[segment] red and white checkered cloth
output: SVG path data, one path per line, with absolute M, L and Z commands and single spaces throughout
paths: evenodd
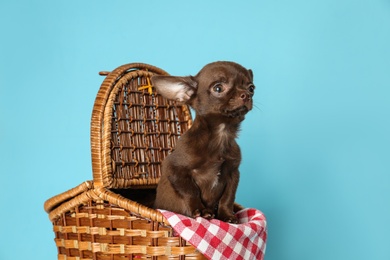
M 215 219 L 209 220 L 199 217 L 195 219 L 171 212 L 163 210 L 160 211 L 168 221 L 175 231 L 184 239 L 194 246 L 204 255 L 210 259 L 264 259 L 266 246 L 267 232 L 266 219 L 263 213 L 256 209 L 247 208 L 237 212 L 235 216 L 239 219 L 239 224 L 231 224 Z

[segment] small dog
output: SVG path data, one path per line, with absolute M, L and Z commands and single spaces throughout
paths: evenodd
M 166 157 L 162 164 L 162 175 L 158 186 L 154 207 L 175 212 L 195 218 L 199 216 L 209 219 L 215 218 L 232 223 L 237 223 L 237 219 L 234 215 L 233 208 L 239 177 L 239 167 L 241 159 L 241 152 L 236 140 L 240 125 L 248 111 L 252 109 L 252 98 L 254 94 L 253 73 L 240 65 L 232 62 L 221 61 L 208 64 L 195 76 L 180 77 L 155 75 L 151 79 L 152 84 L 162 96 L 168 99 L 175 100 L 188 104 L 195 110 L 196 116 L 191 128 L 180 137 L 174 151 Z

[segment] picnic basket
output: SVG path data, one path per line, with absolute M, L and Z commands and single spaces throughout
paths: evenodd
M 91 149 L 93 180 L 84 182 L 76 187 L 47 200 L 44 206 L 52 223 L 59 260 L 81 260 L 92 259 L 97 260 L 154 259 L 204 259 L 204 256 L 185 240 L 175 235 L 172 228 L 160 212 L 151 208 L 161 173 L 161 162 L 173 150 L 180 135 L 190 128 L 192 123 L 191 113 L 188 106 L 167 100 L 157 93 L 150 83 L 150 77 L 155 74 L 168 75 L 165 71 L 154 66 L 141 63 L 132 63 L 121 66 L 110 72 L 100 72 L 105 78 L 98 92 L 93 108 L 91 122 Z

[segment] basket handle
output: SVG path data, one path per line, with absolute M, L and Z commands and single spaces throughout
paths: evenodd
M 91 122 L 91 153 L 93 177 L 94 185 L 96 188 L 109 186 L 109 181 L 104 178 L 106 175 L 102 173 L 107 170 L 105 165 L 103 162 L 103 157 L 109 155 L 103 155 L 103 144 L 102 140 L 103 136 L 103 122 L 105 107 L 111 92 L 115 85 L 119 80 L 122 77 L 127 73 L 136 70 L 146 70 L 153 73 L 164 75 L 168 75 L 168 73 L 161 69 L 154 66 L 142 63 L 131 63 L 120 66 L 111 72 L 100 72 L 100 75 L 106 75 L 106 77 L 101 85 L 96 97 L 92 113 Z
M 78 195 L 88 190 L 94 189 L 93 188 L 93 182 L 91 181 L 85 181 L 76 187 L 69 190 L 53 197 L 47 200 L 44 204 L 44 208 L 47 213 L 50 213 L 53 209 L 57 207 L 64 202 L 69 200 Z

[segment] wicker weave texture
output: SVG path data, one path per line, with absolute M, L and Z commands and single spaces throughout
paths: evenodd
M 117 206 L 103 201 L 94 201 L 90 200 L 86 204 L 75 207 L 75 211 L 70 214 L 65 214 L 54 222 L 55 242 L 58 249 L 58 259 L 158 259 L 178 259 L 185 256 L 185 259 L 203 259 L 203 256 L 190 245 L 179 237 L 173 237 L 171 228 L 162 226 L 160 223 L 146 219 L 140 218 Z
M 93 166 L 95 186 L 102 186 L 110 188 L 146 187 L 155 187 L 161 175 L 160 165 L 164 158 L 174 149 L 176 142 L 180 135 L 188 129 L 192 123 L 189 107 L 165 99 L 152 89 L 144 88 L 150 84 L 149 78 L 155 73 L 166 74 L 166 72 L 146 64 L 133 64 L 129 66 L 123 66 L 109 74 L 104 81 L 96 99 L 91 125 L 100 127 L 100 129 L 91 128 L 91 138 L 93 158 Z

